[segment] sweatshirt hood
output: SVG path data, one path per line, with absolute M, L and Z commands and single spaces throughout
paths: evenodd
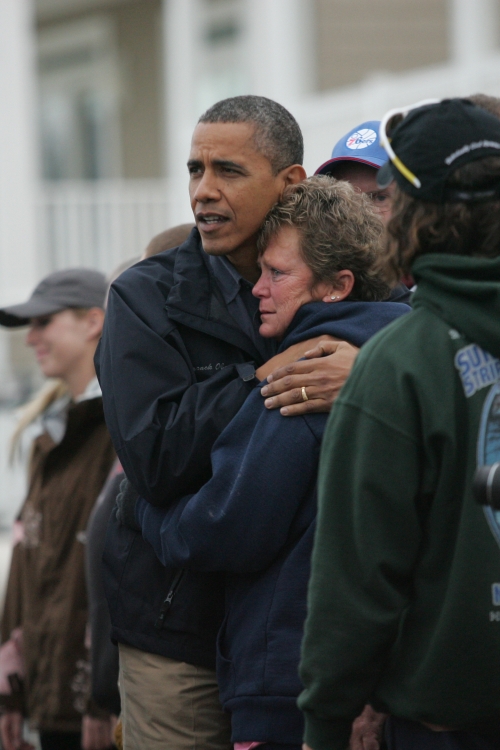
M 428 308 L 467 338 L 471 343 L 475 343 L 495 357 L 500 357 L 500 257 L 492 259 L 446 254 L 429 254 L 417 258 L 412 267 L 412 273 L 417 284 L 417 289 L 412 298 L 413 308 L 423 307 Z
M 285 336 L 279 347 L 279 351 L 283 351 L 293 344 L 321 335 L 330 335 L 359 347 L 380 330 L 399 317 L 409 312 L 411 308 L 407 304 L 392 302 L 375 302 L 344 301 L 335 303 L 317 302 L 308 303 L 298 310 L 286 332 Z

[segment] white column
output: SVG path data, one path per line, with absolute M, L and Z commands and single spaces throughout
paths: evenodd
M 164 66 L 165 140 L 166 174 L 172 187 L 172 210 L 171 225 L 191 221 L 192 217 L 188 196 L 188 174 L 186 164 L 189 154 L 191 138 L 196 121 L 196 115 L 194 103 L 196 88 L 195 82 L 197 55 L 197 23 L 196 0 L 163 0 L 163 38 Z
M 251 93 L 267 96 L 289 106 L 313 89 L 314 81 L 314 8 L 311 0 L 246 0 L 247 59 L 250 69 Z
M 0 306 L 21 301 L 28 295 L 37 280 L 36 253 L 36 232 L 35 228 L 37 183 L 38 178 L 35 51 L 34 4 L 32 0 L 0 0 L 0 258 Z
M 497 0 L 450 0 L 450 31 L 451 53 L 452 59 L 456 62 L 463 65 L 471 65 L 495 49 L 498 45 L 499 22 Z

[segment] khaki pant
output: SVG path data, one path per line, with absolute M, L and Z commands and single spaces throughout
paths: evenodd
M 138 650 L 119 643 L 120 681 L 124 750 L 231 750 L 229 717 L 221 708 L 215 672 L 209 669 L 195 666 Z

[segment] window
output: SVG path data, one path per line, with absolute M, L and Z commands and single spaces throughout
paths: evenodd
M 248 83 L 243 60 L 244 56 L 244 10 L 242 0 L 200 0 L 199 13 L 200 68 L 201 74 L 197 98 L 197 111 L 202 112 L 219 100 L 248 92 Z
M 99 17 L 61 25 L 41 31 L 39 38 L 40 119 L 43 176 L 47 179 L 90 179 L 120 177 L 120 140 L 119 109 L 120 91 L 118 58 L 113 21 L 106 17 Z

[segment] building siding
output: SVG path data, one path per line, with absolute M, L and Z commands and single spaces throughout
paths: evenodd
M 318 46 L 317 75 L 317 90 L 326 90 L 355 83 L 379 71 L 399 72 L 445 61 L 449 56 L 447 0 L 314 0 Z

